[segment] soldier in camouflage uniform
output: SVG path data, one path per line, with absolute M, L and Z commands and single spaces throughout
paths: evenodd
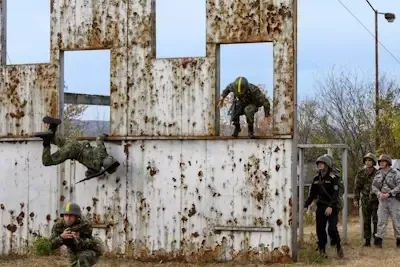
M 79 205 L 74 203 L 69 203 L 64 206 L 61 216 L 64 218 L 58 220 L 53 226 L 50 239 L 51 247 L 53 250 L 57 249 L 63 245 L 67 247 L 69 256 L 70 266 L 73 267 L 88 267 L 92 266 L 98 262 L 99 258 L 103 253 L 103 245 L 101 240 L 92 236 L 92 225 L 81 217 L 81 209 Z
M 235 94 L 234 95 L 234 101 L 228 113 L 231 115 L 231 120 L 236 128 L 231 136 L 237 137 L 241 130 L 240 123 L 240 116 L 245 114 L 247 122 L 249 138 L 254 138 L 254 128 L 255 114 L 258 110 L 258 108 L 263 106 L 264 110 L 265 118 L 270 117 L 270 104 L 268 100 L 260 89 L 256 85 L 249 83 L 245 77 L 238 77 L 235 81 L 227 86 L 223 91 L 221 95 L 221 98 L 218 104 L 218 108 L 222 107 L 224 99 L 231 93 Z
M 43 146 L 42 161 L 44 166 L 48 166 L 57 165 L 69 159 L 72 160 L 76 160 L 88 168 L 85 174 L 87 177 L 100 172 L 103 166 L 109 174 L 111 174 L 115 172 L 120 164 L 116 159 L 108 155 L 104 142 L 107 135 L 103 133 L 96 138 L 97 147 L 92 147 L 88 141 L 79 142 L 73 139 L 69 140 L 56 134 L 58 125 L 61 124 L 61 120 L 48 117 L 43 118 L 44 123 L 49 124 L 49 131 L 36 133 L 34 136 L 39 137 L 43 139 Z M 51 144 L 58 146 L 59 150 L 51 155 Z
M 329 156 L 320 156 L 316 162 L 319 170 L 318 174 L 313 178 L 313 182 L 308 197 L 305 202 L 304 208 L 307 209 L 313 200 L 317 199 L 316 206 L 317 204 L 316 217 L 316 229 L 318 240 L 318 249 L 322 257 L 327 257 L 325 249 L 327 242 L 326 227 L 328 223 L 328 232 L 331 239 L 331 244 L 336 246 L 337 254 L 341 259 L 345 256 L 341 245 L 341 241 L 337 226 L 338 222 L 339 204 L 340 198 L 339 194 L 340 180 L 332 171 L 333 164 Z
M 396 246 L 400 249 L 400 213 L 399 215 L 400 207 L 400 172 L 392 168 L 391 169 L 392 161 L 390 155 L 382 154 L 379 158 L 378 163 L 380 167 L 373 180 L 372 187 L 372 193 L 376 195 L 379 201 L 378 212 L 378 219 L 377 232 L 375 235 L 374 246 L 381 248 L 382 246 L 382 242 L 386 234 L 386 229 L 389 217 L 390 215 L 393 225 L 394 233 L 396 237 Z
M 355 179 L 354 200 L 354 206 L 358 209 L 360 198 L 360 193 L 362 194 L 361 203 L 362 207 L 363 225 L 364 234 L 365 242 L 364 246 L 370 246 L 371 238 L 371 218 L 374 226 L 373 229 L 373 234 L 375 235 L 377 231 L 377 227 L 378 219 L 377 213 L 379 202 L 376 195 L 371 193 L 372 182 L 375 176 L 378 171 L 375 167 L 377 163 L 377 159 L 375 155 L 371 153 L 369 153 L 364 156 L 363 161 L 365 165 L 361 170 L 357 172 Z

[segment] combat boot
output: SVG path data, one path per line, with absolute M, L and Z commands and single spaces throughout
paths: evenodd
M 376 237 L 374 241 L 374 243 L 375 247 L 380 248 L 382 248 L 382 240 L 383 242 L 382 238 L 380 238 Z
M 250 139 L 254 139 L 255 138 L 254 133 L 254 127 L 253 125 L 249 125 L 248 128 L 248 136 Z
M 326 253 L 325 248 L 320 248 L 318 249 L 320 257 L 323 258 L 327 258 L 328 257 Z
M 235 127 L 234 131 L 232 135 L 233 137 L 237 137 L 239 134 L 241 130 L 240 125 L 235 125 Z
M 370 238 L 366 238 L 365 241 L 364 247 L 370 247 L 371 246 L 371 242 Z
M 43 146 L 46 147 L 50 146 L 51 142 L 52 138 L 53 140 L 53 134 L 54 136 L 53 132 L 49 131 L 45 132 L 38 132 L 33 135 L 34 137 L 38 137 L 42 139 L 43 141 Z
M 399 248 L 400 248 L 400 241 L 399 237 L 396 241 L 396 247 Z
M 336 247 L 338 257 L 342 259 L 344 257 L 344 253 L 341 245 L 338 245 L 337 248 Z
M 59 119 L 54 118 L 47 116 L 43 118 L 43 122 L 47 124 L 49 124 L 49 130 L 53 132 L 54 135 L 57 130 L 58 125 L 62 124 L 61 123 L 61 120 Z

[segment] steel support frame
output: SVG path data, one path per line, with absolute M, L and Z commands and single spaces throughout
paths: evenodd
M 293 206 L 299 207 L 299 211 L 298 214 L 292 214 L 293 217 L 298 216 L 299 220 L 299 239 L 303 241 L 304 233 L 304 200 L 305 202 L 304 193 L 304 150 L 314 148 L 322 148 L 327 149 L 327 153 L 332 156 L 333 152 L 333 149 L 342 149 L 342 171 L 341 176 L 343 180 L 344 186 L 344 193 L 343 198 L 344 200 L 342 214 L 342 238 L 343 243 L 347 243 L 347 237 L 348 207 L 348 201 L 347 197 L 348 193 L 348 164 L 347 160 L 348 150 L 348 146 L 344 144 L 300 144 L 297 146 L 299 155 L 299 169 L 298 184 L 293 188 L 299 188 L 299 198 L 293 198 Z

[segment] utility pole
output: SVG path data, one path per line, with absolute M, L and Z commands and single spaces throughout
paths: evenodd
M 379 149 L 380 144 L 379 127 L 380 122 L 379 117 L 380 102 L 379 87 L 379 59 L 378 50 L 379 46 L 378 31 L 378 15 L 384 15 L 386 20 L 390 23 L 392 23 L 395 19 L 395 14 L 391 13 L 384 13 L 378 12 L 378 10 L 373 7 L 369 1 L 370 0 L 366 0 L 366 1 L 374 12 L 375 14 L 375 150 Z

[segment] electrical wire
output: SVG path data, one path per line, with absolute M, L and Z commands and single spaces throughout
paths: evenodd
M 338 0 L 338 1 L 353 17 L 369 32 L 374 39 L 376 38 L 374 34 L 356 17 L 351 11 L 341 0 Z M 395 55 L 384 45 L 378 40 L 379 44 L 387 51 L 398 64 L 400 64 L 400 59 L 399 61 Z

